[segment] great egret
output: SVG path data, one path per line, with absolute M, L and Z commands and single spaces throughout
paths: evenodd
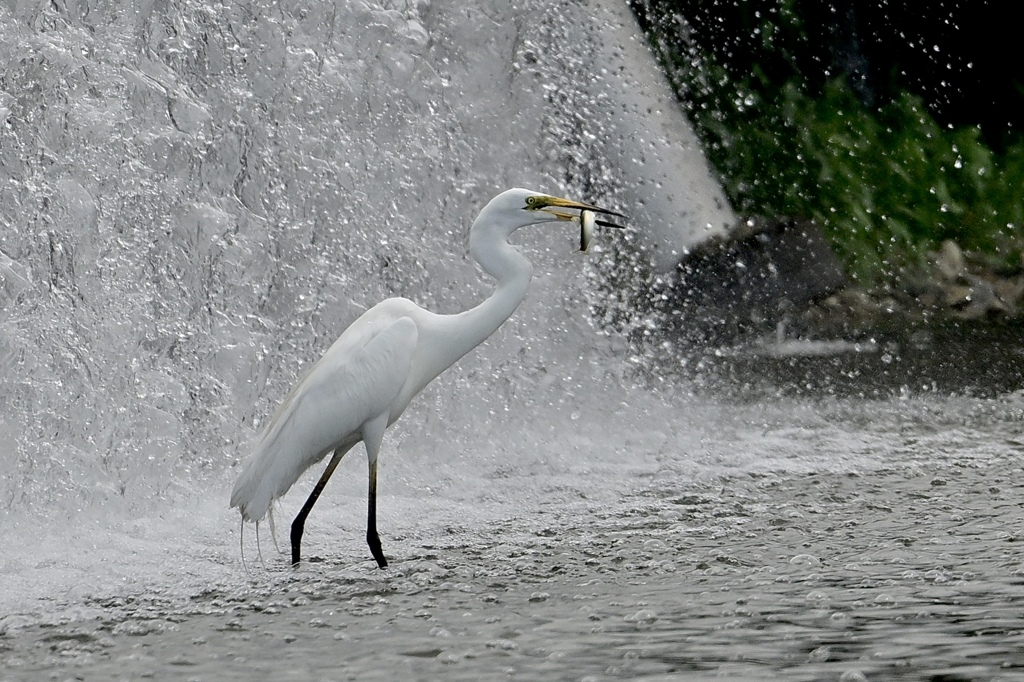
M 362 440 L 370 463 L 366 543 L 381 569 L 387 566 L 376 527 L 377 459 L 385 430 L 398 419 L 413 398 L 433 379 L 490 336 L 514 311 L 525 296 L 532 274 L 531 263 L 506 241 L 514 231 L 526 226 L 550 222 L 580 222 L 582 232 L 581 247 L 585 250 L 595 219 L 591 211 L 623 217 L 615 211 L 522 189 L 510 189 L 493 198 L 482 210 L 470 229 L 470 253 L 485 271 L 497 280 L 496 291 L 479 305 L 459 314 L 441 315 L 424 310 L 405 298 L 389 298 L 364 313 L 346 330 L 291 391 L 268 424 L 233 489 L 229 505 L 239 508 L 244 522 L 263 519 L 273 500 L 283 495 L 309 467 L 333 452 L 326 469 L 291 525 L 292 564 L 300 563 L 300 544 L 306 518 L 344 455 Z M 603 220 L 597 224 L 620 227 Z

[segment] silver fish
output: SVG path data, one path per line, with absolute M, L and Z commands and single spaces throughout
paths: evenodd
M 580 251 L 586 252 L 593 237 L 596 220 L 596 215 L 593 211 L 583 210 L 580 214 L 579 218 L 581 227 L 580 236 Z

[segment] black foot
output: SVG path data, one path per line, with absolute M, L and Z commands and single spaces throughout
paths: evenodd
M 380 569 L 385 569 L 388 565 L 387 561 L 383 553 L 380 539 L 378 535 L 367 533 L 367 541 L 372 555 L 377 562 Z

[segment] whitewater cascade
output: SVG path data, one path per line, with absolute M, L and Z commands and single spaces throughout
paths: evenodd
M 402 295 L 443 313 L 465 308 L 486 294 L 486 284 L 468 261 L 465 233 L 478 208 L 501 188 L 518 185 L 613 201 L 632 210 L 637 226 L 649 225 L 651 252 L 665 253 L 670 226 L 663 216 L 697 187 L 710 188 L 677 228 L 680 249 L 730 220 L 693 140 L 669 139 L 686 124 L 663 98 L 654 109 L 657 72 L 624 3 L 530 2 L 513 9 L 501 2 L 211 3 L 187 0 L 165 4 L 85 2 L 0 6 L 0 439 L 0 507 L 78 510 L 96 501 L 139 504 L 222 474 L 244 456 L 252 435 L 296 377 L 360 311 L 387 296 Z M 554 395 L 565 395 L 562 375 L 615 373 L 618 360 L 585 361 L 588 354 L 609 352 L 586 322 L 586 282 L 569 232 L 534 231 L 522 241 L 538 269 L 529 300 L 491 343 L 459 366 L 447 389 L 463 384 L 488 411 L 526 394 L 519 382 L 541 382 Z M 668 188 L 667 168 L 688 153 L 694 161 L 678 168 L 679 188 Z M 656 121 L 645 139 L 632 121 L 643 109 Z

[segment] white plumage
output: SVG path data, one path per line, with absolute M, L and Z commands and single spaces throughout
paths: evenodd
M 620 215 L 608 209 L 514 188 L 496 196 L 481 212 L 470 231 L 470 253 L 498 283 L 494 294 L 477 306 L 457 315 L 440 315 L 424 310 L 405 298 L 385 299 L 358 318 L 294 387 L 268 424 L 233 489 L 229 504 L 240 509 L 244 521 L 258 521 L 266 515 L 273 500 L 285 494 L 305 470 L 333 452 L 331 460 L 291 528 L 292 562 L 298 564 L 305 519 L 342 456 L 361 440 L 365 444 L 369 465 L 369 493 L 367 541 L 380 568 L 387 566 L 376 530 L 376 486 L 377 458 L 385 430 L 398 419 L 413 398 L 433 379 L 492 334 L 514 311 L 525 295 L 533 272 L 529 262 L 506 240 L 516 229 L 537 223 L 581 220 L 577 214 L 558 209 L 585 210 Z

